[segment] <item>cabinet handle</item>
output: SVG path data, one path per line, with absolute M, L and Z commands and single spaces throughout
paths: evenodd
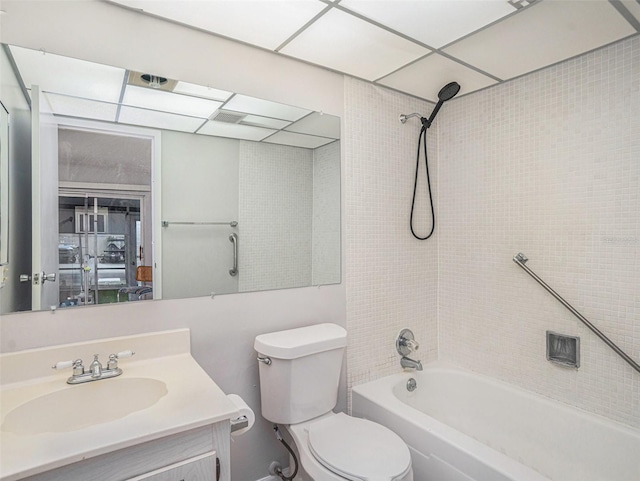
M 216 481 L 219 481 L 220 479 L 221 469 L 220 462 L 219 458 L 216 457 Z

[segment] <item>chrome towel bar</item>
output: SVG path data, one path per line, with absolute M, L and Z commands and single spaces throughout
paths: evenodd
M 239 223 L 236 221 L 222 222 L 178 222 L 162 220 L 162 227 L 167 227 L 172 224 L 177 225 L 228 225 L 232 227 L 236 227 Z
M 587 327 L 621 357 L 633 368 L 638 372 L 640 372 L 640 365 L 637 363 L 604 334 L 548 285 L 528 267 L 525 265 L 528 259 L 524 254 L 518 253 L 513 257 L 513 261 L 517 264 L 553 296 Z

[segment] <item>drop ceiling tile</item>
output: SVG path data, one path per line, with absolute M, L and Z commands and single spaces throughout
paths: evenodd
M 284 131 L 280 131 L 264 140 L 265 143 L 269 143 L 293 146 L 313 149 L 334 141 L 336 139 L 333 139 Z
M 213 100 L 224 101 L 231 97 L 232 92 L 230 92 L 213 88 L 190 83 L 182 81 L 178 81 L 175 88 L 173 90 L 174 93 L 189 95 Z
M 280 45 L 326 7 L 325 3 L 315 0 L 256 0 L 250 1 L 228 0 L 201 1 L 168 0 L 160 1 L 138 0 L 115 0 L 114 2 L 194 27 L 272 50 Z
M 500 78 L 507 79 L 538 69 L 594 49 L 633 34 L 635 30 L 616 10 L 609 2 L 584 0 L 567 1 L 559 0 L 545 0 L 489 28 L 472 35 L 444 49 L 445 52 Z
M 130 85 L 127 84 L 122 102 L 125 105 L 195 117 L 207 118 L 217 110 L 222 104 L 222 102 L 205 99 L 159 90 Z
M 10 50 L 26 87 L 37 85 L 44 91 L 108 102 L 118 102 L 125 73 L 124 69 L 114 67 L 19 47 L 11 46 Z
M 515 9 L 505 0 L 496 1 L 460 0 L 455 1 L 447 0 L 343 0 L 340 5 L 435 48 L 439 48 L 455 40 L 471 33 L 507 15 L 515 13 Z
M 188 132 L 193 132 L 202 124 L 203 120 L 199 118 L 183 116 L 170 113 L 125 106 L 122 105 L 118 121 L 119 123 L 136 125 L 156 128 L 161 129 Z
M 340 139 L 340 118 L 332 115 L 324 114 L 317 112 L 315 112 L 288 126 L 285 130 L 288 131 L 325 137 L 336 139 Z
M 495 80 L 463 65 L 438 54 L 433 54 L 399 70 L 377 82 L 381 84 L 434 102 L 438 102 L 438 93 L 443 86 L 450 82 L 455 81 L 459 83 L 461 87 L 459 95 L 471 92 L 488 86 L 497 83 Z
M 430 52 L 430 50 L 344 12 L 334 8 L 317 20 L 282 49 L 281 53 L 369 80 L 374 80 Z
M 236 95 L 224 105 L 225 110 L 233 110 L 244 113 L 284 120 L 295 121 L 310 113 L 311 111 L 304 109 L 257 98 L 243 95 Z
M 224 137 L 242 139 L 246 140 L 259 141 L 278 131 L 276 130 L 257 127 L 213 121 L 209 121 L 196 133 L 201 134 Z
M 49 93 L 47 91 L 46 96 L 52 111 L 56 115 L 60 115 L 106 121 L 115 122 L 118 105 L 111 103 L 93 101 L 85 99 Z

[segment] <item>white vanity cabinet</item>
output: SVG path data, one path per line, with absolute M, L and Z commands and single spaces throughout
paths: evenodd
M 163 468 L 130 479 L 127 481 L 206 481 L 216 479 L 216 463 L 219 467 L 219 462 L 216 457 L 216 452 L 214 451 L 204 455 L 189 459 L 185 461 Z
M 231 421 L 239 416 L 239 407 L 224 393 L 191 356 L 189 329 L 166 331 L 0 354 L 0 481 L 230 481 L 230 447 Z M 52 371 L 50 366 L 64 359 L 90 359 L 93 352 L 104 356 L 129 349 L 137 355 L 120 363 L 123 373 L 116 377 L 73 385 L 67 384 L 68 372 Z
M 230 481 L 230 458 L 229 454 L 230 434 L 230 422 L 226 421 L 176 434 L 156 440 L 143 443 L 91 458 L 26 478 L 25 481 L 214 481 Z

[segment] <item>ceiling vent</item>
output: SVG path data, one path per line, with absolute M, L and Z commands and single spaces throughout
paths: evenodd
M 230 111 L 218 110 L 214 114 L 211 118 L 212 122 L 213 121 L 236 124 L 240 123 L 247 115 L 245 114 Z
M 142 87 L 151 88 L 156 90 L 171 91 L 176 87 L 177 81 L 152 74 L 133 71 L 129 71 L 128 84 Z

